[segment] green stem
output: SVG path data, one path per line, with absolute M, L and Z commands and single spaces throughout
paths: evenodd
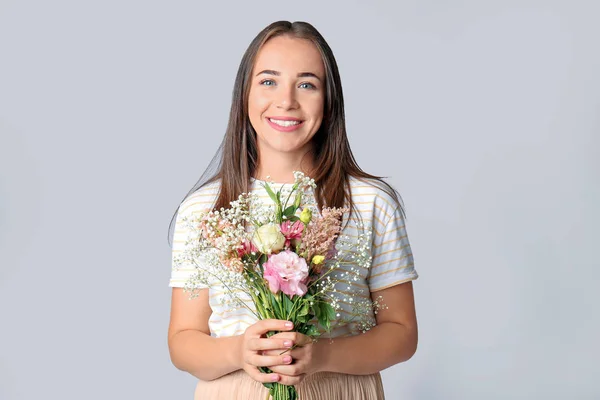
M 290 193 L 289 193 L 287 198 L 283 206 L 283 210 L 285 210 L 286 207 L 287 209 L 287 204 L 290 198 L 292 193 L 294 193 L 297 189 L 298 185 L 296 182 L 292 187 Z
M 283 303 L 283 296 L 285 296 L 285 294 L 282 294 L 284 293 L 280 291 L 279 294 L 278 304 L 279 308 L 279 316 L 281 316 L 282 320 L 284 315 L 285 315 L 285 311 Z
M 296 312 L 298 308 L 298 304 L 304 299 L 303 298 L 299 296 L 296 296 L 296 298 L 294 302 L 294 306 L 293 306 L 289 316 L 288 315 L 288 319 L 291 318 L 291 315 Z

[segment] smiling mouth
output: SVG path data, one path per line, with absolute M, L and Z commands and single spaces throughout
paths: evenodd
M 298 120 L 277 120 L 279 119 L 266 118 L 271 122 L 279 126 L 286 127 L 295 126 L 300 124 L 304 121 Z

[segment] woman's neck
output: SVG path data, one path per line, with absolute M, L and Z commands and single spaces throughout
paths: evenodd
M 299 157 L 291 157 L 286 154 L 277 153 L 264 157 L 259 156 L 259 163 L 254 177 L 259 180 L 272 181 L 278 183 L 294 183 L 294 178 L 293 171 L 300 171 L 310 176 L 314 168 L 312 151 Z

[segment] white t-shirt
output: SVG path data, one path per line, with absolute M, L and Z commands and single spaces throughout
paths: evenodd
M 356 304 L 371 298 L 371 293 L 418 278 L 405 226 L 405 221 L 398 205 L 386 192 L 371 182 L 350 177 L 351 192 L 355 206 L 361 218 L 354 214 L 341 233 L 351 239 L 357 237 L 359 223 L 372 232 L 370 247 L 372 259 L 370 268 L 355 268 L 355 272 L 336 284 L 335 295 L 341 307 L 338 320 L 332 322 L 331 337 L 346 336 L 360 333 L 362 329 L 355 317 L 357 311 Z M 212 208 L 219 192 L 219 182 L 214 182 L 203 187 L 187 197 L 181 205 L 177 216 L 173 239 L 171 277 L 168 287 L 183 287 L 188 279 L 195 271 L 194 267 L 185 266 L 177 268 L 174 262 L 175 257 L 183 251 L 189 232 L 182 222 L 183 217 L 197 215 Z M 234 309 L 229 305 L 222 305 L 224 288 L 217 283 L 209 287 L 209 302 L 212 312 L 209 321 L 209 326 L 212 336 L 221 337 L 243 334 L 246 328 L 256 322 L 257 318 L 245 306 Z M 268 205 L 271 201 L 262 185 L 263 181 L 253 180 L 250 188 Z M 271 187 L 275 191 L 282 187 L 288 189 L 293 185 L 272 183 Z M 246 304 L 254 309 L 250 296 L 241 294 Z M 368 318 L 375 322 L 373 313 L 369 310 L 366 314 Z M 313 203 L 304 205 L 315 208 L 314 196 L 311 196 Z M 343 264 L 338 268 L 345 269 L 351 271 L 347 264 Z

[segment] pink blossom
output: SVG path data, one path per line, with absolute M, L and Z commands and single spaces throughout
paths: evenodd
M 256 246 L 250 241 L 246 239 L 245 238 L 241 245 L 242 246 L 238 248 L 238 254 L 241 259 L 244 255 L 246 255 L 255 252 L 259 252 Z
M 230 258 L 229 258 L 221 260 L 223 264 L 224 265 L 231 270 L 235 272 L 241 273 L 244 269 L 244 265 L 242 261 L 238 258 L 234 257 Z
M 284 221 L 281 225 L 281 232 L 286 239 L 285 244 L 286 248 L 290 246 L 291 240 L 297 239 L 301 239 L 305 224 L 299 220 L 293 223 L 290 221 Z
M 267 281 L 270 289 L 275 295 L 280 291 L 290 296 L 296 295 L 303 296 L 307 291 L 306 283 L 308 276 L 308 267 L 305 260 L 292 251 L 286 250 L 275 254 L 271 254 L 268 259 L 264 264 L 264 277 Z
M 198 225 L 200 231 L 203 237 L 203 238 L 208 240 L 210 237 L 210 226 L 208 222 L 208 216 L 204 216 Z
M 232 223 L 228 221 L 223 219 L 219 220 L 215 223 L 210 220 L 210 215 L 205 215 L 202 219 L 199 224 L 199 228 L 202 235 L 204 239 L 208 241 L 214 248 L 219 248 L 227 244 L 227 238 L 222 235 L 226 232 L 231 232 L 236 228 Z

